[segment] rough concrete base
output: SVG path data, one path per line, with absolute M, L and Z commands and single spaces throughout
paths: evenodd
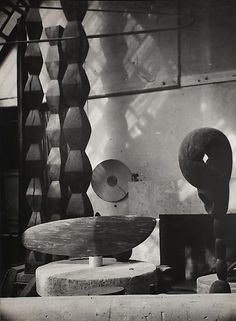
M 89 267 L 88 260 L 82 260 L 76 259 L 72 260 L 64 260 L 50 263 L 40 267 L 36 271 L 36 285 L 37 293 L 41 296 L 54 296 L 83 295 L 85 291 L 93 288 L 104 287 L 123 287 L 126 294 L 148 294 L 150 284 L 156 284 L 156 266 L 150 263 L 136 261 L 122 262 L 118 262 L 114 259 L 108 258 L 103 258 L 103 266 L 94 268 Z
M 211 274 L 209 275 L 203 276 L 198 278 L 197 281 L 197 293 L 209 293 L 210 287 L 213 282 L 217 280 L 217 275 L 215 274 Z M 234 293 L 236 293 L 236 283 L 229 283 L 231 288 L 231 292 Z
M 101 321 L 105 320 L 116 321 L 175 321 L 179 320 L 184 321 L 223 321 L 236 320 L 236 294 L 194 294 L 188 295 L 132 295 L 110 296 L 101 296 L 59 297 L 12 298 L 4 299 L 0 300 L 1 311 L 0 318 L 3 321 L 11 320 L 18 321 L 87 321 Z

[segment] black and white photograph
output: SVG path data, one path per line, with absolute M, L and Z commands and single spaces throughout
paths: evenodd
M 141 1 L 55 0 L 0 0 L 0 321 L 236 321 L 236 0 L 146 0 Z

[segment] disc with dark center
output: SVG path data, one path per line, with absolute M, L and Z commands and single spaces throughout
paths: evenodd
M 125 164 L 120 161 L 112 159 L 104 161 L 97 165 L 93 172 L 91 184 L 95 193 L 102 199 L 109 202 L 116 202 L 121 200 L 127 195 L 128 191 L 128 181 L 131 181 L 131 172 Z

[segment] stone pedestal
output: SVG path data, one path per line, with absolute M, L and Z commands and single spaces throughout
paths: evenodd
M 114 287 L 123 287 L 126 294 L 148 294 L 150 284 L 156 284 L 156 266 L 146 262 L 135 261 L 123 262 L 118 262 L 114 259 L 110 258 L 103 258 L 103 266 L 94 268 L 89 267 L 88 260 L 72 259 L 53 262 L 40 267 L 36 271 L 36 285 L 37 293 L 41 296 L 62 296 L 83 295 L 87 290 L 88 294 L 93 288 Z
M 204 276 L 198 278 L 197 281 L 197 293 L 209 293 L 210 287 L 212 283 L 218 279 L 216 274 L 212 274 Z M 229 282 L 231 288 L 231 292 L 234 293 L 236 293 L 236 283 Z

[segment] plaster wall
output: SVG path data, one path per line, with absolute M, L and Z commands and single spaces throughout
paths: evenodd
M 127 198 L 117 203 L 111 203 L 101 200 L 90 187 L 89 193 L 94 209 L 104 215 L 146 215 L 158 218 L 159 214 L 192 214 L 205 213 L 203 206 L 197 195 L 195 188 L 185 181 L 179 169 L 178 162 L 178 150 L 184 136 L 193 129 L 207 126 L 217 128 L 227 135 L 233 149 L 234 161 L 233 175 L 231 181 L 231 193 L 229 207 L 229 212 L 235 212 L 236 208 L 235 194 L 236 186 L 235 172 L 236 138 L 235 126 L 236 120 L 235 106 L 236 92 L 234 83 L 201 86 L 155 93 L 89 101 L 87 108 L 93 130 L 87 150 L 93 168 L 102 161 L 109 158 L 121 160 L 130 168 L 131 172 L 139 174 L 140 182 L 129 183 L 129 194 Z M 159 238 L 158 226 L 147 241 L 134 250 L 134 258 L 138 259 L 149 260 L 156 264 L 160 263 L 158 250 Z
M 195 190 L 184 180 L 178 166 L 178 149 L 184 137 L 189 131 L 201 127 L 215 127 L 225 133 L 230 140 L 234 156 L 234 165 L 231 183 L 232 189 L 236 171 L 235 167 L 236 143 L 235 122 L 236 118 L 235 107 L 236 92 L 234 83 L 225 83 L 187 88 L 183 89 L 136 95 L 89 101 L 87 107 L 88 115 L 93 129 L 87 151 L 93 167 L 105 159 L 113 158 L 121 160 L 130 168 L 133 173 L 138 173 L 140 181 L 153 181 L 159 187 L 159 191 L 165 200 L 156 215 L 162 214 L 203 213 L 202 203 L 197 199 Z M 104 202 L 97 197 L 90 188 L 90 196 L 93 202 L 95 210 L 108 215 L 112 212 L 117 214 L 128 213 L 128 198 L 116 204 Z M 235 204 L 232 191 L 230 201 L 230 211 L 235 211 Z M 176 210 L 172 205 L 176 204 Z
M 234 157 L 234 165 L 232 175 L 230 192 L 229 213 L 236 210 L 235 192 L 236 186 L 235 150 L 236 144 L 235 120 L 236 116 L 235 109 L 235 83 L 230 81 L 234 78 L 235 63 L 232 58 L 235 48 L 231 38 L 234 34 L 227 6 L 219 10 L 219 3 L 209 9 L 202 1 L 200 6 L 192 7 L 195 14 L 195 24 L 188 29 L 182 31 L 181 52 L 181 71 L 176 59 L 171 61 L 177 67 L 170 72 L 169 77 L 175 79 L 181 73 L 180 82 L 185 88 L 143 94 L 92 100 L 88 101 L 86 108 L 93 130 L 87 150 L 93 168 L 102 161 L 110 158 L 122 161 L 131 169 L 132 173 L 138 173 L 139 182 L 130 182 L 129 187 L 129 193 L 127 198 L 117 203 L 105 202 L 98 197 L 90 186 L 89 193 L 94 209 L 104 215 L 146 215 L 158 218 L 159 214 L 192 214 L 205 213 L 203 206 L 197 196 L 196 189 L 191 186 L 184 180 L 178 165 L 178 149 L 185 135 L 192 130 L 201 127 L 214 127 L 226 134 L 231 144 Z M 133 258 L 151 261 L 156 264 L 160 264 L 158 251 L 159 237 L 158 225 L 148 240 L 134 250 Z M 116 54 L 116 44 L 111 40 L 102 47 L 110 50 L 110 58 L 115 64 Z M 163 54 L 163 46 L 166 52 L 175 50 L 175 44 L 171 42 L 161 42 L 162 46 L 158 55 Z M 102 82 L 112 82 L 112 75 L 108 73 L 101 75 Z M 228 23 L 217 14 L 222 10 L 228 12 Z M 158 54 L 155 50 L 150 52 L 157 60 Z M 111 84 L 107 89 L 114 90 Z M 168 65 L 169 59 L 163 61 Z M 194 86 L 203 83 L 203 86 Z

